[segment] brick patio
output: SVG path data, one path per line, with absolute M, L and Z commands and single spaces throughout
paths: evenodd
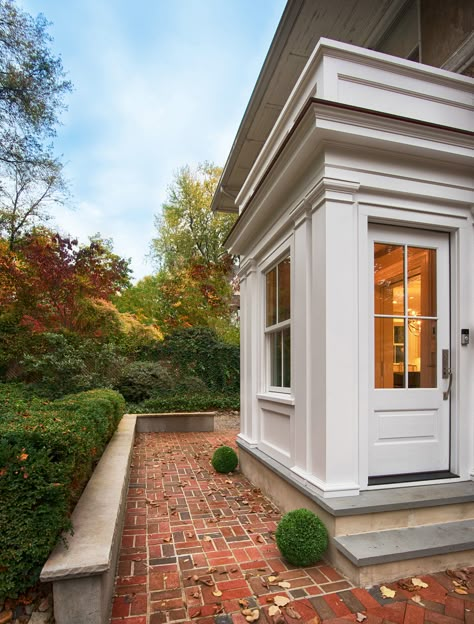
M 413 589 L 408 578 L 405 590 L 399 583 L 387 584 L 397 592 L 393 599 L 382 598 L 379 586 L 368 590 L 357 588 L 323 561 L 310 568 L 299 569 L 285 563 L 280 556 L 273 535 L 280 516 L 278 509 L 240 474 L 217 475 L 210 465 L 211 454 L 221 443 L 235 447 L 236 431 L 208 433 L 182 433 L 138 434 L 135 445 L 111 624 L 162 624 L 170 622 L 205 624 L 247 624 L 243 609 L 260 609 L 258 622 L 264 624 L 294 624 L 298 621 L 334 624 L 362 621 L 368 624 L 460 624 L 474 624 L 474 595 L 469 583 L 444 573 L 420 577 L 429 587 Z M 291 600 L 279 613 L 271 617 L 267 612 L 278 594 Z

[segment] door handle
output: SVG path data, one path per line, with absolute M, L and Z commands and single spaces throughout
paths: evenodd
M 448 386 L 447 390 L 443 392 L 443 400 L 448 400 L 448 399 L 450 395 L 453 377 L 453 374 L 451 370 L 449 368 L 448 373 L 448 377 L 449 381 L 448 382 Z
M 448 386 L 447 390 L 443 392 L 443 400 L 448 400 L 450 395 L 453 377 L 452 371 L 450 367 L 449 358 L 449 349 L 442 349 L 442 379 L 448 379 Z

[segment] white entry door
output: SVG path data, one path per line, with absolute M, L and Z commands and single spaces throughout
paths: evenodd
M 395 480 L 404 480 L 402 475 L 411 475 L 411 481 L 416 474 L 449 471 L 450 457 L 450 408 L 449 391 L 452 381 L 449 358 L 450 354 L 450 323 L 449 234 L 386 226 L 372 226 L 369 231 L 369 308 L 370 312 L 369 337 L 371 358 L 369 376 L 369 477 L 393 476 Z

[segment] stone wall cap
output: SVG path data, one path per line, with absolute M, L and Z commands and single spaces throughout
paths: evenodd
M 213 411 L 208 411 L 204 412 L 179 412 L 157 413 L 141 413 L 133 414 L 133 416 L 138 417 L 172 417 L 201 416 L 215 416 L 217 412 Z
M 127 471 L 133 446 L 136 416 L 127 414 L 122 419 L 115 434 L 110 441 L 72 514 L 73 536 L 65 532 L 54 549 L 42 570 L 40 577 L 42 581 L 48 581 L 100 574 L 110 569 L 114 539 L 121 538 L 117 534 L 120 529 L 118 519 L 121 500 L 126 495 L 127 481 Z

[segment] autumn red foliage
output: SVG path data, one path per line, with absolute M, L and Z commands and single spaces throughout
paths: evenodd
M 20 323 L 35 332 L 63 329 L 80 332 L 85 301 L 107 299 L 128 285 L 130 272 L 127 261 L 114 254 L 102 240 L 92 240 L 89 245 L 80 246 L 76 240 L 46 231 L 25 236 L 18 244 L 14 251 L 9 250 L 4 240 L 0 242 L 0 306 L 2 310 L 14 312 Z

